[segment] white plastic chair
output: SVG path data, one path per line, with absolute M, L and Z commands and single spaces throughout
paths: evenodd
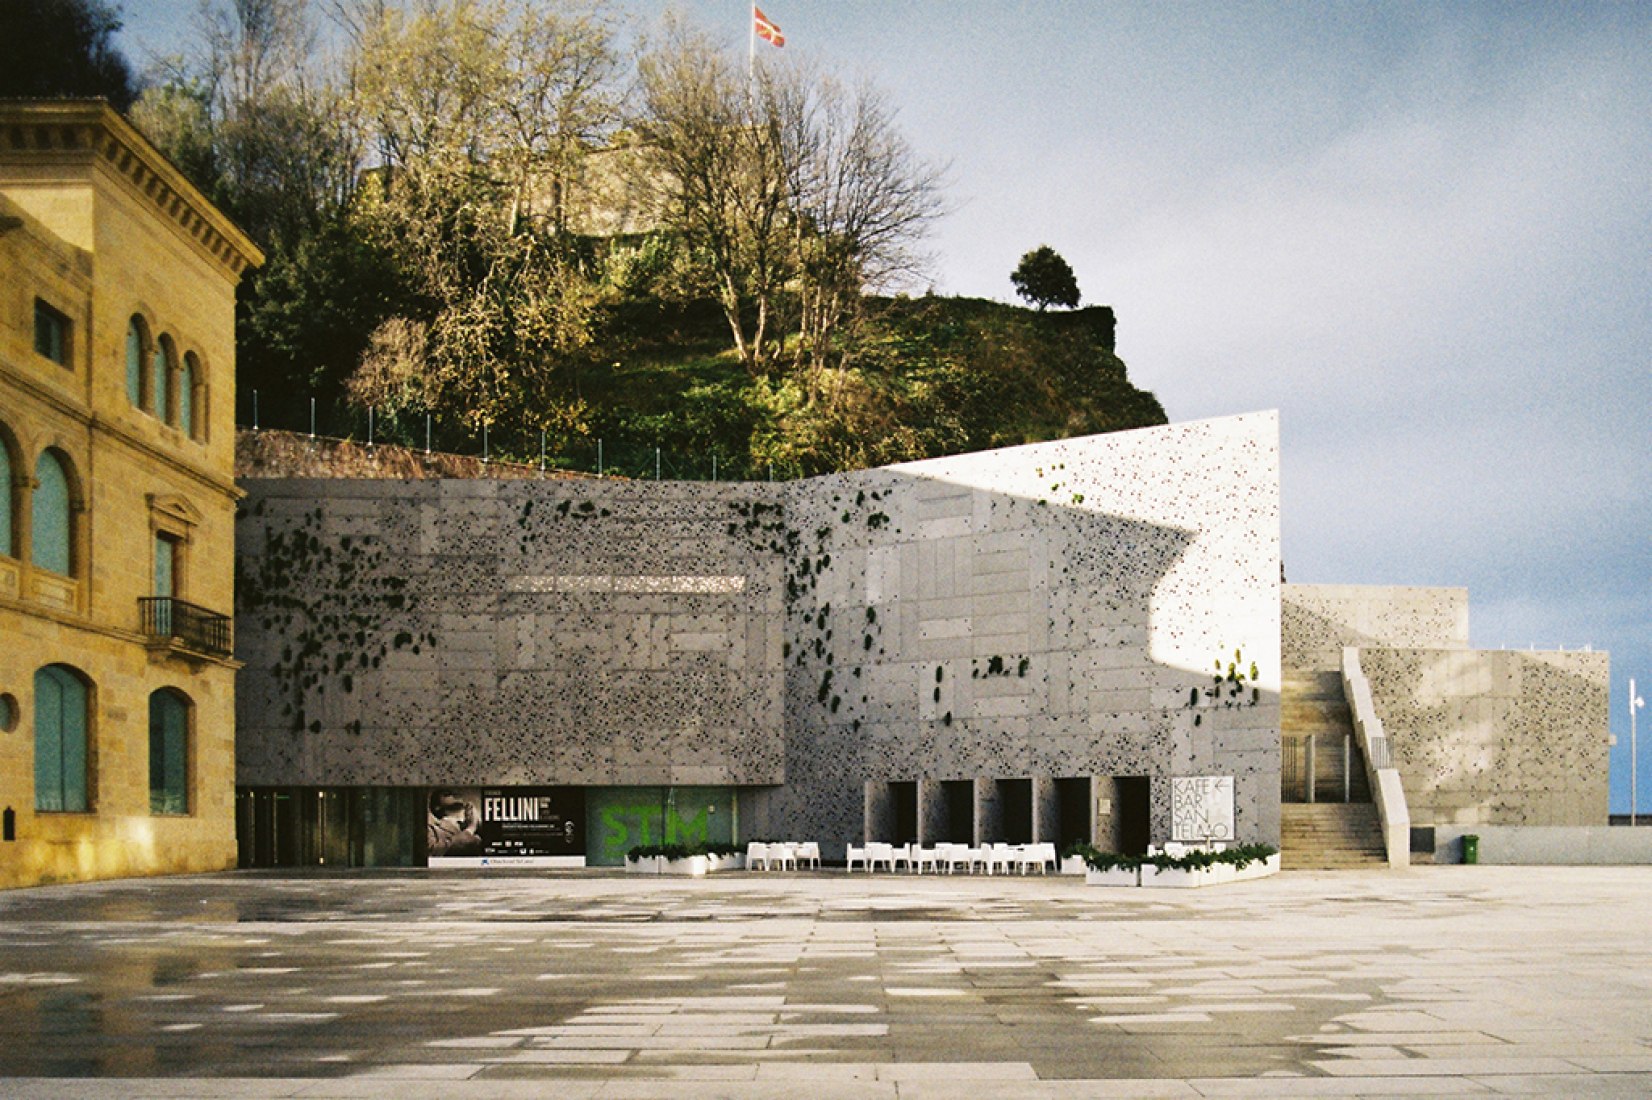
M 892 870 L 898 869 L 904 864 L 906 870 L 911 871 L 914 865 L 914 855 L 913 850 L 916 846 L 910 843 L 894 846 L 892 850 Z
M 1011 865 L 1015 861 L 1017 854 L 1013 846 L 1006 843 L 993 843 L 983 847 L 984 860 L 988 874 L 996 873 L 1000 869 L 1007 873 Z
M 783 842 L 776 844 L 770 844 L 769 861 L 771 865 L 778 862 L 782 870 L 795 870 L 797 866 L 797 854 L 798 844 L 790 842 Z
M 1057 864 L 1057 856 L 1053 842 L 1041 842 L 1021 846 L 1016 859 L 1018 872 L 1023 874 L 1031 867 L 1036 866 L 1041 874 L 1055 868 Z
M 746 870 L 756 870 L 760 862 L 765 870 L 769 869 L 769 847 L 766 843 L 758 842 L 749 842 L 746 853 Z
M 883 863 L 888 870 L 893 871 L 894 853 L 894 848 L 891 844 L 879 842 L 869 842 L 866 846 L 868 857 L 868 872 L 875 871 L 879 863 Z
M 959 864 L 963 864 L 966 872 L 972 872 L 977 864 L 983 862 L 983 854 L 981 849 L 959 844 L 950 844 L 944 858 L 947 864 L 949 873 L 955 872 Z
M 911 845 L 912 865 L 918 874 L 922 874 L 926 864 L 932 871 L 938 869 L 938 852 L 937 847 L 923 847 L 917 844 Z
M 853 845 L 846 845 L 846 870 L 852 871 L 857 862 L 868 868 L 868 847 L 857 847 Z
M 799 864 L 807 864 L 815 869 L 819 869 L 821 861 L 819 842 L 803 842 L 798 845 L 796 852 L 796 859 Z

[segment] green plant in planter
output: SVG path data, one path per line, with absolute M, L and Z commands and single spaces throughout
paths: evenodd
M 1155 873 L 1166 870 L 1187 870 L 1206 869 L 1217 864 L 1231 864 L 1238 868 L 1243 868 L 1253 862 L 1259 862 L 1277 853 L 1277 849 L 1267 844 L 1238 845 L 1219 851 L 1194 850 L 1176 857 L 1161 853 L 1147 858 L 1145 862 L 1155 866 Z
M 689 858 L 690 856 L 707 854 L 705 845 L 688 846 L 675 844 L 645 845 L 637 845 L 627 851 L 627 860 L 634 861 L 642 858 L 661 857 L 673 861 Z
M 1218 857 L 1223 853 L 1195 850 L 1187 852 L 1180 856 L 1172 856 L 1162 853 L 1148 857 L 1146 861 L 1156 868 L 1155 873 L 1170 870 L 1205 870 L 1218 861 Z
M 1278 849 L 1263 843 L 1242 845 L 1227 849 L 1221 854 L 1226 857 L 1225 862 L 1232 862 L 1238 868 L 1243 868 L 1254 862 L 1262 862 L 1278 853 Z
M 642 858 L 663 857 L 669 860 L 679 860 L 696 856 L 712 856 L 725 857 L 743 854 L 746 850 L 743 845 L 719 842 L 707 842 L 690 845 L 674 844 L 635 845 L 627 851 L 626 858 L 631 861 Z
M 1123 870 L 1130 871 L 1138 869 L 1143 863 L 1142 857 L 1102 851 L 1091 847 L 1084 854 L 1086 864 L 1093 869 L 1100 872 L 1115 870 Z

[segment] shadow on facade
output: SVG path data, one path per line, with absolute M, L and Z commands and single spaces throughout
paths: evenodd
M 1188 698 L 1209 679 L 1198 667 L 1235 645 L 1266 654 L 1277 644 L 1277 533 L 1228 541 L 1233 559 L 1193 555 L 1198 530 L 1108 514 L 1094 502 L 1126 495 L 1110 469 L 1052 501 L 892 468 L 786 484 L 250 481 L 238 534 L 239 774 L 244 863 L 421 863 L 422 801 L 431 788 L 580 788 L 585 805 L 579 829 L 589 862 L 613 862 L 631 842 L 787 836 L 821 841 L 829 859 L 860 839 L 1093 841 L 1128 851 L 1169 836 L 1171 775 L 1233 775 L 1239 837 L 1278 840 L 1278 698 L 1195 722 Z M 704 830 L 646 808 L 687 789 L 710 810 Z M 1154 660 L 1153 651 L 1188 654 L 1186 669 Z M 1238 524 L 1254 519 L 1244 509 L 1200 522 Z M 1050 461 L 1038 455 L 1007 452 L 1009 462 Z

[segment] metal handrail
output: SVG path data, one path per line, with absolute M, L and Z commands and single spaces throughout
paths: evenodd
M 1367 775 L 1383 831 L 1388 860 L 1391 866 L 1408 867 L 1410 860 L 1409 838 L 1410 817 L 1402 782 L 1393 762 L 1390 743 L 1376 709 L 1369 682 L 1363 672 L 1357 647 L 1345 647 L 1342 652 L 1341 671 L 1344 689 L 1352 713 L 1355 736 L 1364 755 Z
M 174 597 L 139 597 L 143 633 L 152 638 L 179 643 L 183 648 L 213 656 L 230 656 L 233 652 L 233 626 L 231 617 Z

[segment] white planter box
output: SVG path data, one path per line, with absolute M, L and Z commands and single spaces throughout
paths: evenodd
M 1192 869 L 1169 868 L 1161 871 L 1151 865 L 1144 865 L 1141 872 L 1141 885 L 1145 887 L 1168 888 L 1195 888 L 1248 880 L 1276 874 L 1280 868 L 1280 857 L 1277 853 L 1265 859 L 1251 862 L 1242 870 L 1229 863 L 1216 863 L 1206 868 Z
M 745 868 L 745 856 L 741 853 L 726 855 L 710 855 L 706 856 L 709 872 L 715 872 L 729 870 L 740 870 Z
M 633 859 L 628 857 L 625 864 L 625 869 L 627 873 L 656 875 L 660 873 L 660 865 L 662 861 L 660 857 L 649 856 Z
M 1160 869 L 1151 865 L 1144 865 L 1141 870 L 1141 885 L 1145 888 L 1196 888 L 1210 885 L 1217 881 L 1212 868 L 1187 869 L 1175 868 Z
M 1278 873 L 1280 869 L 1280 855 L 1276 853 L 1264 860 L 1252 862 L 1241 869 L 1235 869 L 1235 881 L 1242 881 L 1269 876 Z
M 659 873 L 663 875 L 698 877 L 706 875 L 710 869 L 708 857 L 704 855 L 696 855 L 680 859 L 661 859 Z
M 1141 870 L 1136 868 L 1113 868 L 1106 870 L 1098 870 L 1086 867 L 1085 875 L 1086 885 L 1133 887 L 1140 885 Z
M 1088 873 L 1088 868 L 1082 856 L 1067 856 L 1060 861 L 1059 873 L 1066 875 L 1080 875 Z

